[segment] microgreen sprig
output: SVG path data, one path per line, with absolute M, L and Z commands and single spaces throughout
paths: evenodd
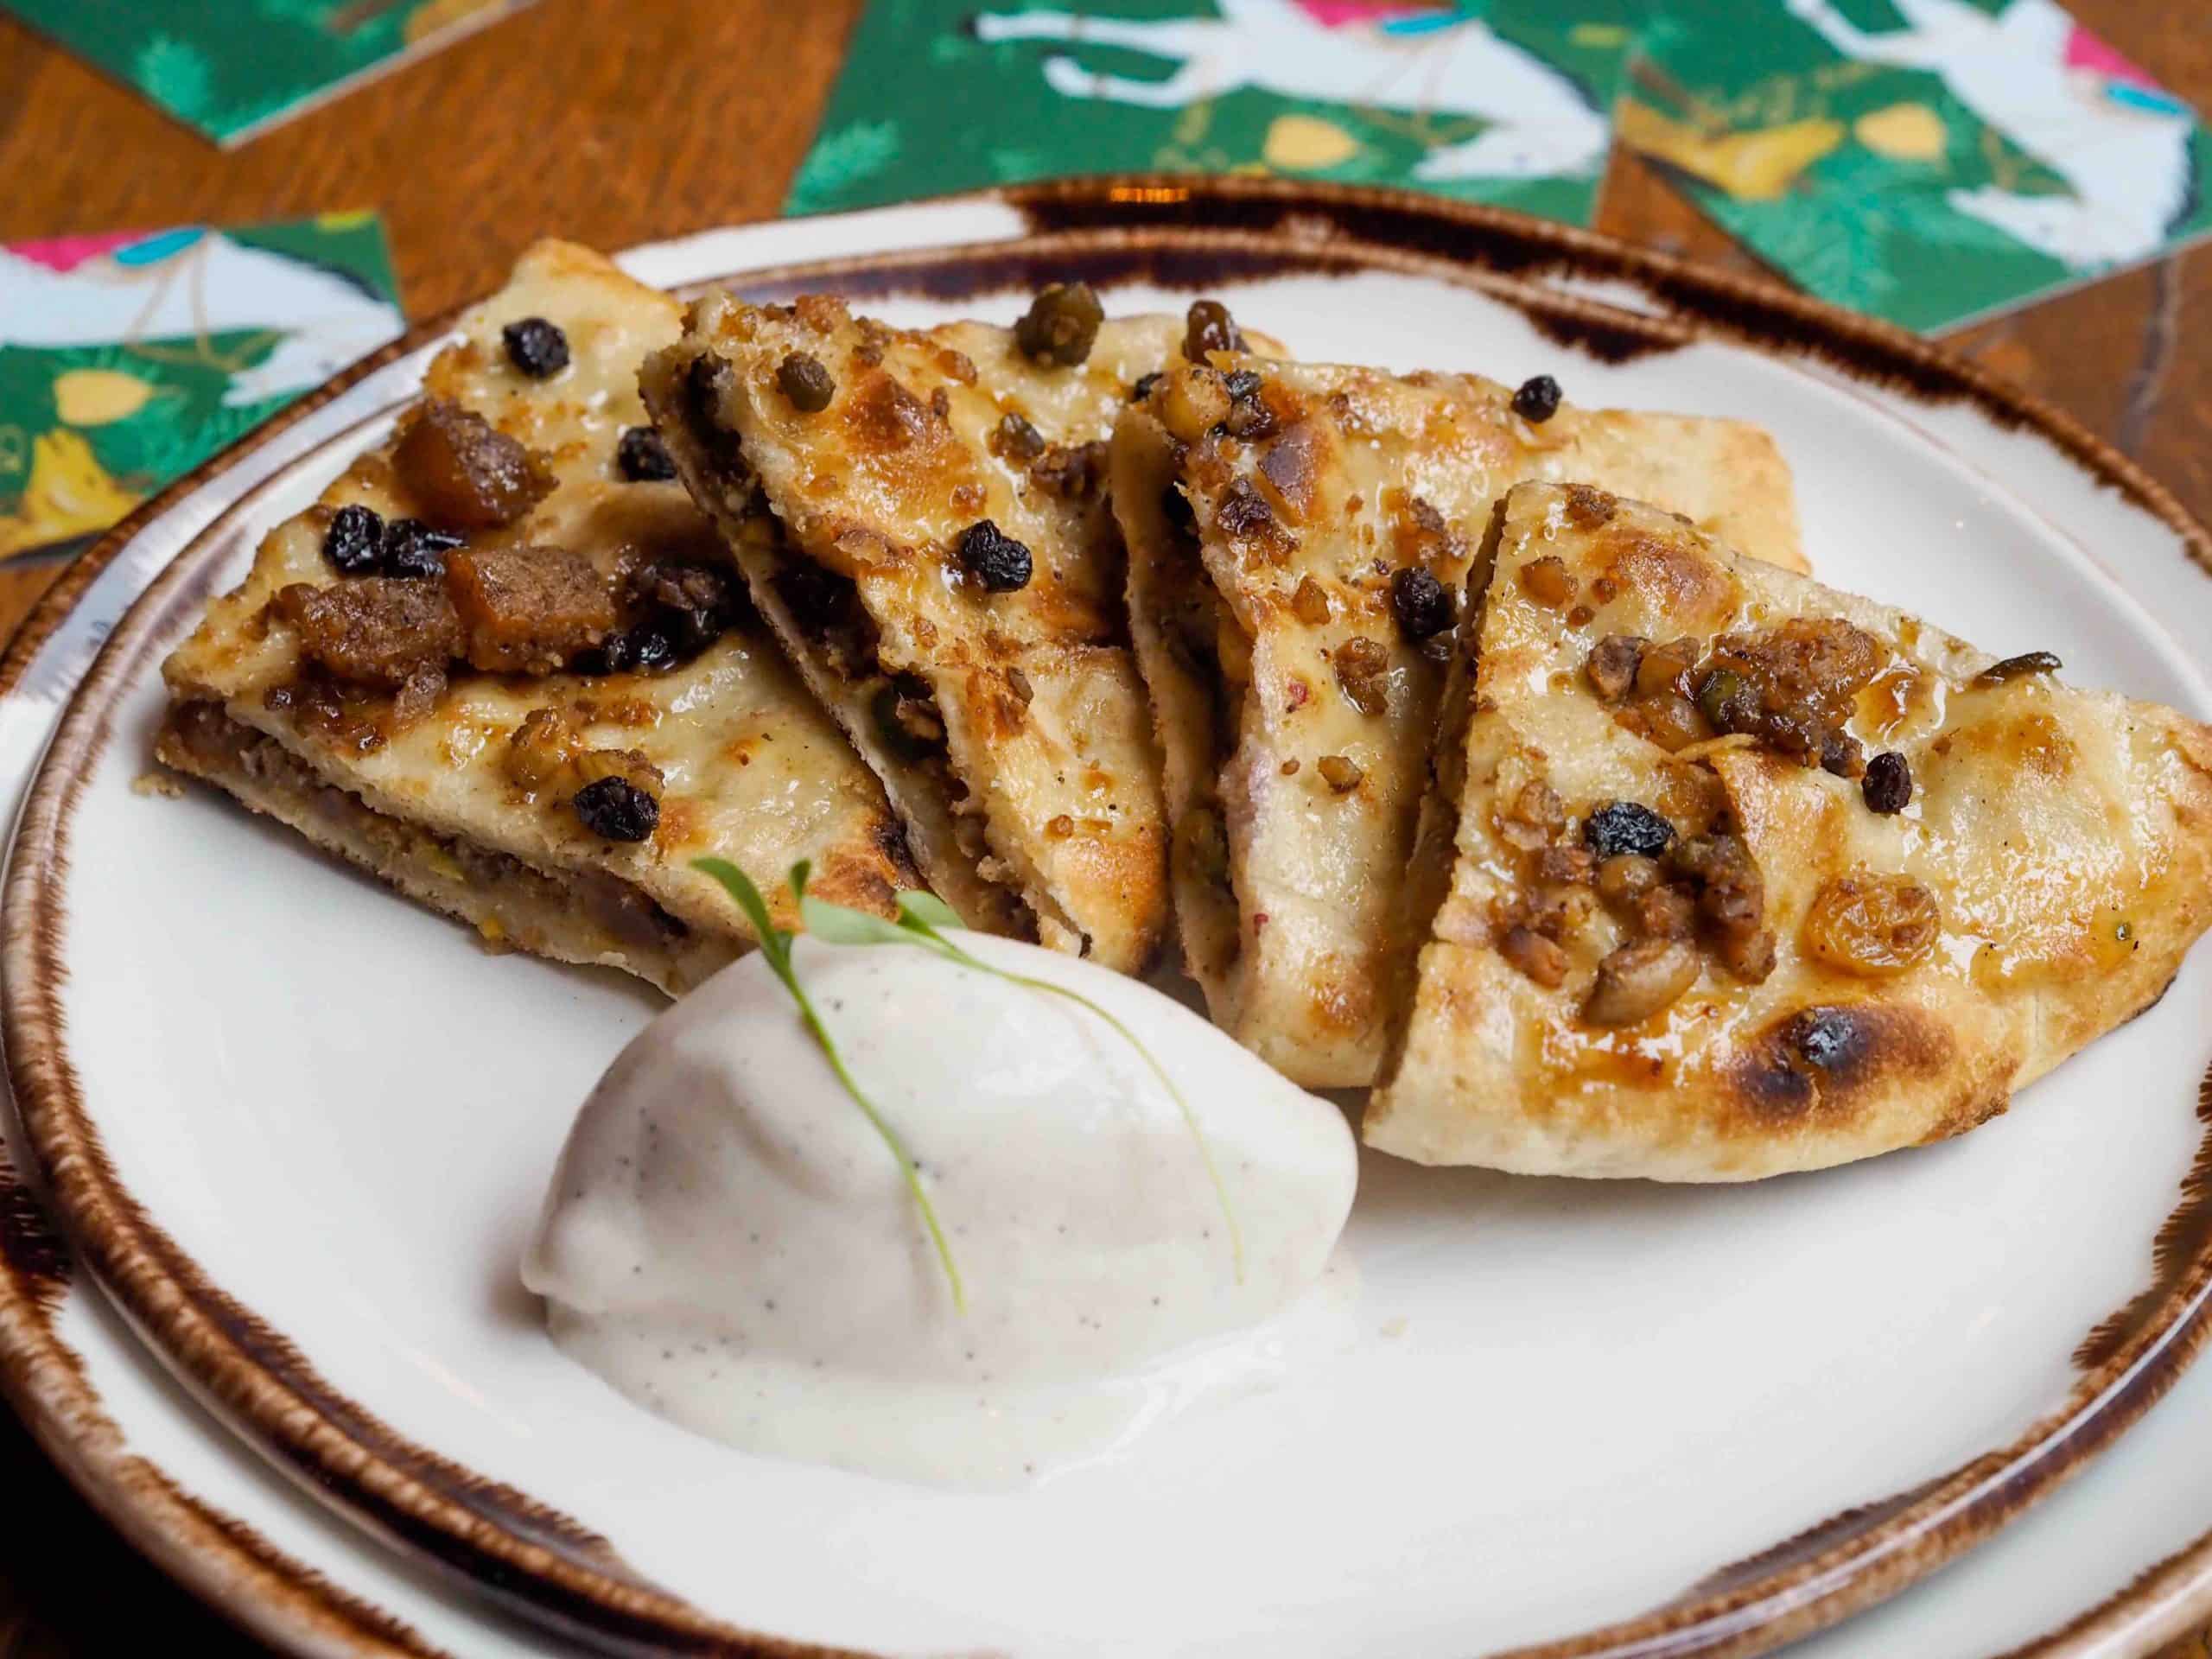
M 692 868 L 715 879 L 727 890 L 753 925 L 763 956 L 796 1002 L 804 1023 L 822 1049 L 836 1077 L 895 1157 L 947 1276 L 956 1310 L 964 1315 L 966 1306 L 963 1286 L 946 1237 L 920 1177 L 918 1167 L 902 1138 L 855 1082 L 810 1000 L 797 977 L 791 961 L 791 931 L 775 927 L 762 894 L 743 871 L 719 856 L 692 860 Z M 791 888 L 804 913 L 806 906 L 820 903 L 805 898 L 804 888 L 811 867 L 803 860 L 790 870 Z
M 964 925 L 949 906 L 928 892 L 904 891 L 896 893 L 897 921 L 807 896 L 804 892 L 804 865 L 793 871 L 794 891 L 798 894 L 801 918 L 808 933 L 828 943 L 852 945 L 905 944 L 925 948 L 957 963 L 1034 991 L 1066 999 L 1084 1007 L 1114 1030 L 1137 1052 L 1179 1107 L 1221 1208 L 1238 1284 L 1245 1282 L 1244 1253 L 1235 1213 L 1208 1142 L 1192 1108 L 1157 1059 L 1122 1020 L 1090 997 L 1050 981 L 1001 969 L 982 960 L 944 937 L 942 929 L 964 931 Z

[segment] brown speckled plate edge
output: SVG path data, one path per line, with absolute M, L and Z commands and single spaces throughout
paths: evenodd
M 743 287 L 773 293 L 810 283 L 868 293 L 988 290 L 1068 269 L 1216 281 L 1289 270 L 1398 269 L 1474 284 L 1518 304 L 1558 342 L 1613 359 L 1708 337 L 1824 365 L 1916 400 L 1968 402 L 1999 427 L 2032 429 L 2092 476 L 2164 523 L 2199 569 L 2212 574 L 2212 537 L 2163 487 L 2067 416 L 1910 335 L 1767 285 L 1498 211 L 1370 188 L 1146 177 L 1075 181 L 997 192 L 1032 227 L 1023 238 L 743 271 Z M 400 1439 L 316 1379 L 302 1357 L 206 1281 L 114 1181 L 74 1087 L 59 1018 L 60 923 L 40 874 L 61 855 L 73 782 L 106 734 L 99 696 L 125 678 L 187 549 L 108 639 L 66 715 L 24 810 L 4 906 L 4 1033 L 10 1080 L 64 1229 L 153 1349 L 281 1465 L 358 1520 L 530 1614 L 598 1644 L 632 1652 L 785 1655 L 823 1651 L 734 1630 L 641 1581 L 581 1529 Z M 2202 1159 L 2161 1235 L 2153 1286 L 2133 1301 L 2066 1403 L 2018 1439 L 1910 1493 L 1854 1510 L 1700 1583 L 1663 1607 L 1615 1626 L 1514 1651 L 1513 1659 L 1764 1652 L 1891 1594 L 1985 1537 L 2061 1484 L 2159 1398 L 2204 1342 L 2212 1268 Z M 129 1455 L 51 1323 L 67 1273 L 58 1242 L 3 1161 L 0 1167 L 0 1382 L 47 1449 L 137 1546 L 258 1633 L 302 1651 L 428 1652 L 418 1637 L 191 1499 L 143 1460 Z M 450 316 L 416 327 L 143 506 L 71 568 L 0 655 L 0 695 L 10 690 L 97 576 L 145 525 L 301 418 L 447 330 Z M 2198 1603 L 2210 1538 L 2179 1553 L 2107 1604 L 2021 1652 L 2071 1654 L 2151 1608 Z M 1634 312 L 1525 284 L 1559 274 L 1631 286 L 1649 306 Z

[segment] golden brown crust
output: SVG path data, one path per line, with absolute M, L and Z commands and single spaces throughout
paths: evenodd
M 1421 1160 L 1572 1174 L 1732 1180 L 1827 1165 L 1962 1133 L 2004 1109 L 2011 1093 L 2154 1000 L 2212 915 L 2212 731 L 2168 709 L 2070 687 L 2044 673 L 1977 683 L 1992 658 L 1899 612 L 1756 564 L 1653 509 L 1623 500 L 1600 524 L 1576 521 L 1563 490 L 1531 484 L 1507 497 L 1466 722 L 1438 791 L 1425 804 L 1421 843 L 1451 842 L 1452 877 L 1408 924 L 1423 943 L 1363 1130 L 1371 1145 Z M 1630 933 L 1604 906 L 1558 936 L 1568 967 L 1557 987 L 1541 986 L 1501 955 L 1499 923 L 1526 894 L 1531 855 L 1513 842 L 1509 805 L 1532 780 L 1556 792 L 1573 830 L 1602 802 L 1631 800 L 1740 837 L 1755 867 L 1777 957 L 1764 976 L 1733 971 L 1709 950 L 1688 992 L 1635 1026 L 1603 1028 L 1583 1014 L 1600 961 Z M 1669 755 L 1599 696 L 1581 670 L 1601 638 L 1789 629 L 1802 620 L 1872 637 L 1880 663 L 1850 709 L 1845 734 L 1906 760 L 1913 790 L 1902 811 L 1875 812 L 1863 782 L 1796 758 L 1767 737 L 1720 734 Z M 1585 620 L 1530 596 L 1519 572 L 1540 556 L 1561 560 L 1582 592 L 1609 574 L 1617 588 Z
M 1042 368 L 1021 356 L 1007 331 L 971 322 L 907 332 L 853 318 L 837 301 L 810 296 L 790 307 L 751 307 L 716 294 L 696 304 L 686 340 L 649 369 L 646 390 L 682 469 L 730 537 L 758 602 L 893 791 L 933 884 L 976 923 L 1007 926 L 1028 919 L 1044 942 L 1132 971 L 1149 962 L 1165 930 L 1166 839 L 1149 721 L 1126 637 L 1121 540 L 1104 496 L 1103 442 L 1132 381 L 1169 355 L 1179 325 L 1163 317 L 1107 322 L 1079 368 Z M 854 588 L 869 634 L 861 664 L 809 637 L 745 528 L 754 484 L 795 550 Z M 1018 588 L 991 587 L 961 558 L 962 538 L 984 520 L 1027 548 L 1032 571 Z M 810 410 L 790 395 L 785 363 L 805 359 L 833 383 L 827 403 Z M 920 747 L 942 754 L 901 757 L 898 734 L 875 730 L 893 693 Z
M 336 574 L 321 545 L 335 508 L 365 505 L 389 520 L 427 512 L 388 443 L 360 457 L 310 510 L 270 533 L 239 588 L 219 598 L 163 667 L 175 699 L 216 704 L 380 815 L 509 857 L 550 878 L 613 875 L 700 933 L 740 950 L 751 938 L 742 917 L 718 884 L 689 868 L 692 857 L 718 853 L 746 868 L 787 913 L 781 874 L 804 856 L 848 902 L 888 912 L 890 889 L 920 883 L 880 787 L 756 626 L 741 623 L 688 662 L 661 673 L 520 676 L 452 666 L 450 683 L 433 679 L 422 709 L 403 711 L 378 689 L 302 682 L 302 632 L 271 601 L 288 587 L 321 595 L 380 580 Z M 545 242 L 524 253 L 508 287 L 469 314 L 425 373 L 426 395 L 486 421 L 547 467 L 550 492 L 532 483 L 512 521 L 469 531 L 481 591 L 468 588 L 473 654 L 535 667 L 551 645 L 579 646 L 601 632 L 605 616 L 580 596 L 587 565 L 605 580 L 658 560 L 719 564 L 721 543 L 675 481 L 628 481 L 616 461 L 621 433 L 646 421 L 634 386 L 639 360 L 679 334 L 680 307 L 584 248 Z M 628 757 L 616 769 L 661 779 L 659 826 L 649 840 L 622 845 L 592 834 L 567 804 L 571 790 L 516 770 L 514 737 L 533 716 L 556 721 L 576 750 Z M 502 326 L 528 315 L 552 319 L 569 337 L 571 365 L 549 380 L 526 378 L 505 359 Z M 572 556 L 534 569 L 534 586 L 513 580 L 521 550 L 549 547 Z M 591 960 L 592 941 L 548 939 L 545 955 Z
M 1393 915 L 1412 844 L 1444 677 L 1440 636 L 1423 648 L 1401 621 L 1392 592 L 1401 572 L 1418 570 L 1456 594 L 1504 488 L 1527 477 L 1592 477 L 1635 489 L 1729 530 L 1778 563 L 1802 569 L 1790 476 L 1770 438 L 1741 423 L 1564 407 L 1541 426 L 1514 415 L 1510 389 L 1475 376 L 1414 374 L 1217 354 L 1211 370 L 1175 370 L 1117 424 L 1115 500 L 1130 550 L 1132 628 L 1160 724 L 1184 953 L 1217 1022 L 1296 1081 L 1321 1087 L 1371 1082 L 1383 1043 L 1384 1005 L 1375 988 L 1391 971 Z M 1177 535 L 1155 505 L 1170 486 L 1193 511 L 1196 538 Z M 1217 594 L 1220 628 L 1208 648 L 1194 578 Z M 1667 579 L 1648 552 L 1635 556 L 1637 580 Z M 1218 420 L 1230 389 L 1245 391 L 1225 425 Z M 1226 680 L 1227 717 L 1211 712 Z
M 1034 931 L 1014 893 L 982 875 L 975 859 L 961 851 L 959 823 L 941 773 L 923 757 L 912 753 L 876 717 L 869 687 L 839 671 L 842 641 L 826 641 L 793 601 L 809 599 L 804 586 L 795 588 L 788 579 L 810 564 L 790 546 L 774 518 L 760 500 L 755 482 L 734 455 L 697 429 L 688 411 L 690 358 L 680 351 L 663 351 L 647 360 L 640 386 L 684 484 L 715 524 L 759 610 L 806 689 L 833 718 L 880 782 L 897 818 L 899 836 L 931 888 L 973 928 L 1020 936 Z

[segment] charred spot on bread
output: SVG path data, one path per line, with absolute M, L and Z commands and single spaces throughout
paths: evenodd
M 1860 1102 L 1892 1085 L 1919 1083 L 1940 1075 L 1952 1062 L 1955 1046 L 1945 1027 L 1913 1006 L 1860 1002 L 1808 1005 L 1770 1023 L 1754 1040 L 1729 1075 L 1733 1093 L 1756 1116 L 1765 1119 L 1792 1118 L 1816 1109 L 1823 1117 L 1849 1114 Z

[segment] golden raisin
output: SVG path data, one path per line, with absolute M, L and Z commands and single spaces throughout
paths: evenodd
M 1940 908 L 1933 894 L 1922 884 L 1907 877 L 1859 872 L 1832 879 L 1815 897 L 1804 922 L 1806 948 L 1825 964 L 1862 977 L 1882 977 L 1903 973 L 1929 955 L 1941 931 Z
M 1247 345 L 1226 307 L 1216 300 L 1202 299 L 1192 303 L 1186 315 L 1186 330 L 1183 344 L 1183 355 L 1194 362 L 1202 362 L 1213 352 L 1243 352 Z
M 1537 602 L 1554 608 L 1562 607 L 1573 598 L 1579 585 L 1568 567 L 1559 556 L 1548 555 L 1522 566 L 1519 578 L 1525 591 Z
M 1321 757 L 1317 763 L 1318 769 L 1332 791 L 1338 793 L 1347 793 L 1357 788 L 1363 777 L 1363 770 L 1344 755 L 1331 754 Z
M 531 713 L 508 739 L 504 759 L 505 770 L 510 779 L 526 792 L 535 793 L 564 785 L 573 779 L 574 756 L 580 743 L 561 713 L 551 708 L 542 708 Z
M 1089 358 L 1103 317 L 1103 306 L 1095 290 L 1086 283 L 1051 284 L 1041 291 L 1014 329 L 1016 343 L 1024 354 L 1040 365 L 1066 367 L 1079 365 Z

